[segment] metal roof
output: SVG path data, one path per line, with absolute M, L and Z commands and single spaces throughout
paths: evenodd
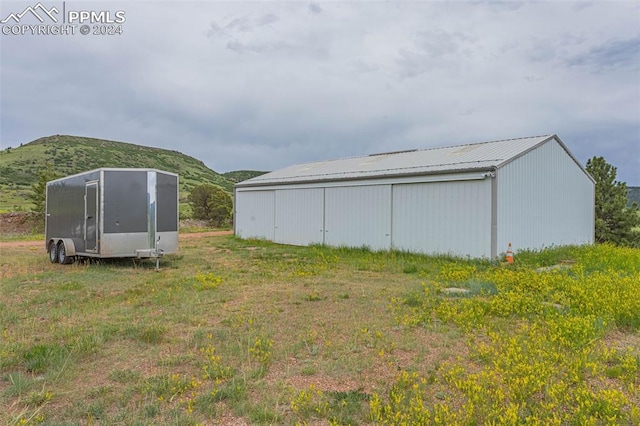
M 486 171 L 499 168 L 550 140 L 555 138 L 580 167 L 579 163 L 555 135 L 540 136 L 512 139 L 420 150 L 401 151 L 364 156 L 292 165 L 236 184 L 236 187 L 271 185 L 357 179 L 380 178 L 398 176 L 454 173 L 481 170 Z

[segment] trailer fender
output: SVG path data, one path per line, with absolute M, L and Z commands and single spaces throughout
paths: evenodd
M 55 247 L 56 246 L 61 242 L 64 244 L 67 257 L 68 256 L 75 256 L 76 254 L 75 244 L 71 238 L 64 238 L 54 237 L 49 239 L 47 243 L 47 250 L 50 246 L 51 242 L 53 242 Z
M 71 257 L 71 256 L 75 256 L 76 254 L 75 246 L 72 239 L 68 238 L 62 238 L 58 239 L 64 243 L 66 252 L 66 256 Z

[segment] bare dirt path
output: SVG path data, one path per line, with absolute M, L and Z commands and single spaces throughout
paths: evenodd
M 45 246 L 43 241 L 39 240 L 37 241 L 10 241 L 4 242 L 0 241 L 0 248 L 21 247 L 36 247 L 36 246 L 40 247 L 40 246 L 44 249 Z
M 195 233 L 187 233 L 179 234 L 179 238 L 180 240 L 187 239 L 202 238 L 203 237 L 216 236 L 233 235 L 233 231 L 229 230 L 225 231 L 214 231 Z
M 211 231 L 207 232 L 193 233 L 188 233 L 180 234 L 179 237 L 180 240 L 187 240 L 200 238 L 204 237 L 215 236 L 232 235 L 234 231 Z M 31 247 L 44 248 L 44 241 L 40 240 L 35 241 L 14 241 L 0 242 L 0 248 L 23 247 Z

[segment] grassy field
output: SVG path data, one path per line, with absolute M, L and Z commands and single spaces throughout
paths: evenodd
M 22 185 L 4 184 L 0 183 L 0 213 L 16 211 L 28 211 L 32 209 L 33 205 L 29 198 L 29 194 L 31 191 L 31 186 Z
M 0 424 L 142 424 L 610 424 L 639 424 L 640 416 L 640 251 L 605 246 L 557 249 L 540 253 L 517 253 L 515 265 L 349 249 L 285 246 L 226 236 L 182 239 L 180 254 L 163 259 L 158 273 L 152 263 L 135 263 L 130 260 L 64 266 L 50 264 L 42 247 L 0 246 Z

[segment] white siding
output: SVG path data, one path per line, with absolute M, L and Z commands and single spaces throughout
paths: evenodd
M 429 254 L 446 253 L 460 256 L 491 257 L 506 251 L 508 243 L 512 242 L 515 250 L 526 248 L 536 249 L 556 245 L 592 243 L 594 230 L 594 183 L 554 136 L 521 139 L 414 153 L 393 154 L 291 167 L 261 180 L 250 180 L 236 186 L 236 234 L 244 238 L 258 237 L 293 245 L 324 244 L 335 246 L 368 246 L 374 250 L 391 248 Z M 431 171 L 442 171 L 442 174 L 427 174 L 421 164 Z M 493 169 L 496 178 L 487 176 Z
M 323 236 L 324 188 L 310 188 L 304 189 L 277 190 L 275 198 L 275 236 L 274 241 L 278 243 L 297 245 L 323 244 Z
M 393 245 L 395 249 L 432 254 L 437 253 L 476 257 L 491 257 L 491 177 L 484 180 L 393 185 L 393 220 L 392 225 Z
M 511 242 L 515 251 L 519 249 L 538 249 L 555 245 L 584 244 L 593 242 L 594 222 L 594 187 L 593 183 L 560 145 L 553 139 L 497 170 L 498 200 L 497 218 L 498 222 L 497 252 L 502 253 L 506 251 L 509 242 Z
M 325 241 L 326 245 L 356 247 L 366 246 L 374 250 L 386 250 L 390 249 L 391 233 L 391 185 L 378 185 L 376 186 L 362 186 L 327 188 L 325 194 Z
M 262 238 L 273 241 L 274 237 L 275 211 L 275 192 L 271 190 L 269 191 L 236 191 L 235 206 L 235 234 L 242 238 Z

